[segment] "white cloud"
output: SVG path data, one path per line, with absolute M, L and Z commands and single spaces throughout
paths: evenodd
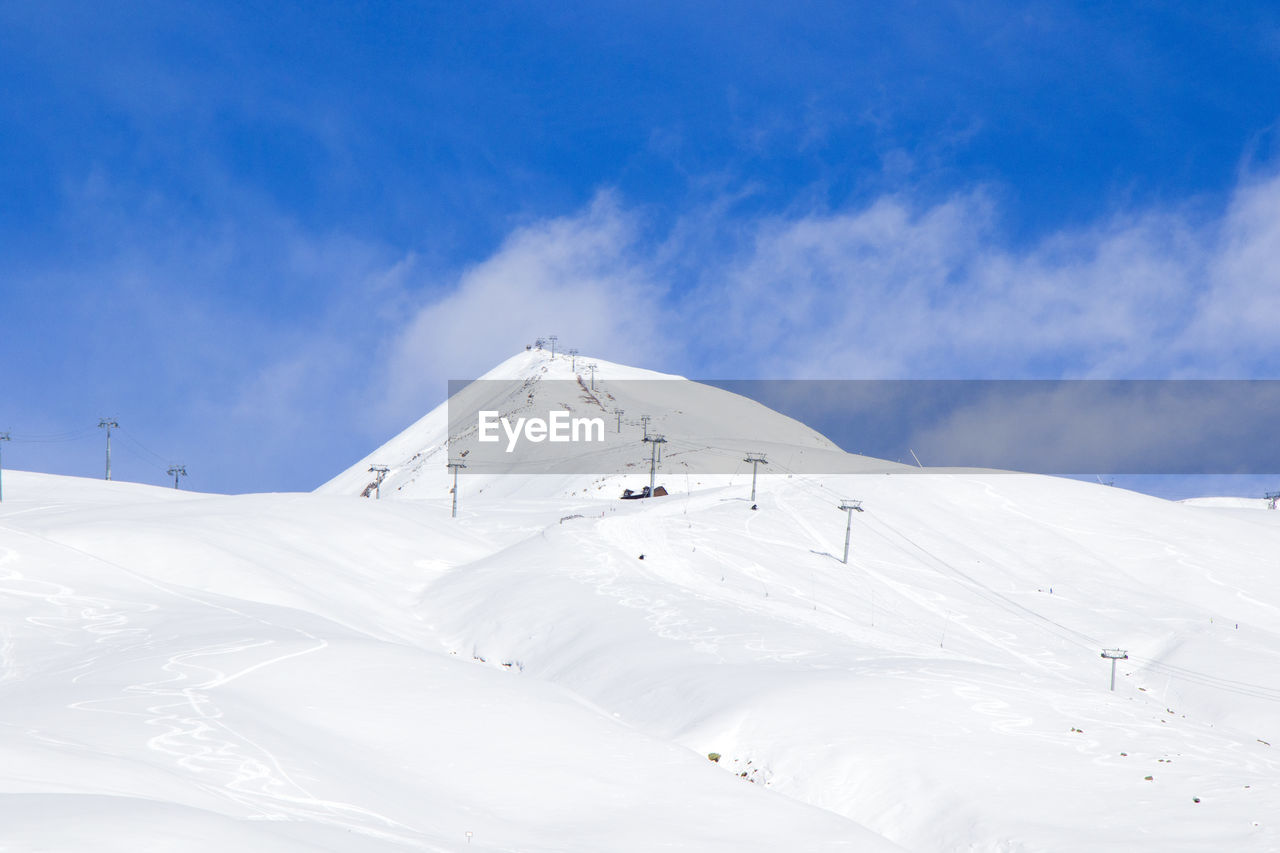
M 726 260 L 722 285 L 704 288 L 690 301 L 702 312 L 718 310 L 730 321 L 726 332 L 748 336 L 767 357 L 747 366 L 738 357 L 723 364 L 772 375 L 888 377 L 940 377 L 1126 374 L 1166 361 L 1157 350 L 1178 326 L 1204 279 L 1198 276 L 1205 239 L 1178 217 L 1156 212 L 1116 219 L 1088 229 L 1060 233 L 1027 248 L 1008 248 L 989 198 L 974 192 L 920 210 L 898 195 L 883 198 L 859 210 L 757 224 L 749 250 Z
M 579 214 L 519 227 L 491 257 L 462 272 L 449 292 L 414 311 L 389 348 L 386 417 L 403 423 L 441 400 L 446 379 L 482 373 L 538 336 L 550 333 L 594 356 L 702 376 L 832 378 L 1142 378 L 1270 375 L 1280 368 L 1280 353 L 1271 339 L 1280 314 L 1280 179 L 1242 184 L 1219 215 L 1209 218 L 1191 208 L 1128 210 L 1083 227 L 1062 230 L 1028 245 L 1014 246 L 1001 228 L 998 206 L 982 191 L 959 194 L 934 205 L 917 205 L 904 195 L 887 195 L 855 209 L 749 219 L 730 213 L 732 202 L 692 211 L 656 240 L 644 230 L 644 217 L 605 193 Z
M 665 297 L 664 287 L 640 251 L 636 218 L 622 211 L 612 197 L 603 193 L 580 215 L 541 222 L 516 230 L 490 258 L 462 272 L 453 290 L 415 311 L 390 346 L 386 382 L 388 415 L 401 418 L 416 417 L 441 400 L 447 380 L 476 377 L 541 336 L 556 333 L 565 344 L 590 355 L 639 364 L 652 364 L 668 343 L 659 308 Z
M 1248 182 L 1237 191 L 1220 225 L 1207 272 L 1206 286 L 1199 300 L 1195 320 L 1189 326 L 1184 346 L 1189 353 L 1209 352 L 1228 370 L 1235 364 L 1266 366 L 1275 374 L 1276 329 L 1280 327 L 1280 177 L 1269 180 Z

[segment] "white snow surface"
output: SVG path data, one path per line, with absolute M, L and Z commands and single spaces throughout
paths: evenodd
M 1201 497 L 1181 500 L 1181 503 L 1191 506 L 1214 508 L 1239 509 L 1269 509 L 1269 503 L 1266 499 L 1260 498 L 1236 497 Z
M 615 500 L 636 475 L 464 477 L 455 520 L 442 461 L 444 416 L 439 409 L 314 494 L 207 496 L 160 488 L 6 471 L 0 525 L 0 850 L 531 851 L 1272 851 L 1280 849 L 1280 530 L 1267 513 L 1207 509 L 1072 480 L 996 472 L 945 472 L 846 457 L 825 476 L 791 474 L 779 463 L 760 476 L 757 511 L 749 503 L 750 473 L 666 483 L 672 495 L 633 503 Z M 760 422 L 774 460 L 788 448 L 839 455 L 821 436 L 782 416 L 691 383 L 672 382 L 686 433 L 711 452 L 742 438 L 716 421 L 736 405 Z M 564 371 L 569 361 L 534 351 L 505 363 L 499 371 Z M 362 497 L 370 459 L 395 466 L 380 501 Z M 843 498 L 863 499 L 845 566 Z M 1103 648 L 1126 649 L 1112 693 Z M 626 371 L 596 360 L 602 387 Z

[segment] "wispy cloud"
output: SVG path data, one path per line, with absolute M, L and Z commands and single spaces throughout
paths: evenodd
M 434 298 L 404 326 L 391 357 L 391 385 L 402 400 L 413 386 L 414 368 L 445 361 L 470 372 L 481 370 L 535 334 L 552 331 L 593 354 L 707 375 L 888 378 L 1129 378 L 1270 376 L 1280 368 L 1280 350 L 1270 338 L 1280 314 L 1280 178 L 1243 181 L 1219 215 L 1208 215 L 1193 206 L 1118 211 L 1093 224 L 1059 231 L 1028 245 L 1015 246 L 1002 230 L 999 206 L 986 192 L 972 191 L 924 206 L 901 194 L 886 195 L 855 209 L 754 218 L 692 215 L 654 240 L 644 214 L 604 195 L 581 214 L 527 226 L 517 230 L 492 257 L 462 274 L 448 295 Z
M 560 334 L 569 346 L 590 354 L 649 365 L 672 347 L 663 307 L 667 288 L 641 241 L 636 216 L 624 212 L 612 196 L 602 193 L 581 215 L 538 222 L 515 230 L 491 257 L 460 272 L 454 286 L 415 311 L 387 348 L 385 410 L 389 418 L 417 417 L 441 400 L 448 379 L 474 378 L 542 335 Z

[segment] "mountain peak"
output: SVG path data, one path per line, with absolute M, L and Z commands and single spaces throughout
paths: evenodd
M 591 357 L 531 349 L 515 354 L 472 382 L 451 382 L 451 396 L 424 417 L 316 490 L 325 493 L 373 496 L 376 486 L 373 465 L 388 468 L 380 489 L 381 497 L 437 498 L 448 495 L 453 478 L 445 463 L 451 458 L 464 460 L 470 489 L 486 488 L 490 495 L 507 493 L 501 477 L 510 473 L 555 475 L 535 486 L 522 479 L 518 486 L 524 495 L 541 488 L 548 494 L 578 493 L 588 488 L 612 496 L 614 489 L 600 489 L 601 483 L 647 485 L 650 461 L 662 463 L 661 474 L 669 477 L 712 476 L 740 471 L 747 453 L 767 453 L 773 461 L 772 473 L 785 473 L 803 463 L 812 468 L 817 459 L 826 471 L 900 470 L 903 466 L 848 454 L 813 429 L 754 401 L 709 384 Z M 591 420 L 599 440 L 589 445 L 522 444 L 518 455 L 509 440 L 493 441 L 499 423 L 506 418 L 505 428 L 558 412 L 566 418 Z M 487 412 L 492 422 L 487 445 L 480 440 L 481 414 Z M 652 449 L 644 439 L 655 433 L 665 438 L 660 452 Z

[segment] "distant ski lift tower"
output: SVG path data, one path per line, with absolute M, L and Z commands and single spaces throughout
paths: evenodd
M 844 554 L 842 562 L 847 566 L 851 534 L 852 511 L 864 512 L 860 500 L 845 500 L 840 503 L 838 507 L 840 509 L 846 511 L 848 517 L 846 531 L 846 535 L 844 547 Z
M 595 391 L 595 372 L 598 368 L 597 363 L 590 363 L 584 366 L 591 374 L 590 387 L 592 391 Z
M 571 372 L 576 372 L 576 356 L 579 352 L 576 348 L 572 348 L 567 351 L 571 358 Z
M 448 462 L 447 467 L 451 469 L 453 473 L 453 486 L 451 490 L 452 496 L 452 517 L 456 518 L 458 499 L 458 470 L 467 467 L 461 460 L 452 460 Z
M 0 454 L 0 502 L 3 502 L 2 479 L 3 469 L 2 458 L 2 454 Z M 0 442 L 12 440 L 9 432 L 0 432 Z
M 106 429 L 106 466 L 105 479 L 111 481 L 111 429 L 120 427 L 114 418 L 101 418 L 97 427 Z
M 389 471 L 389 467 L 384 465 L 371 465 L 369 471 L 375 474 L 375 500 L 380 499 L 380 486 Z
M 1118 649 L 1103 649 L 1101 653 L 1101 657 L 1111 660 L 1111 672 L 1110 689 L 1113 693 L 1115 689 L 1116 667 L 1116 661 L 1120 659 L 1128 659 L 1127 651 Z
M 617 417 L 617 433 L 620 434 L 621 430 L 621 417 L 624 413 L 624 410 L 621 408 L 615 408 L 614 412 Z
M 656 478 L 656 469 L 657 457 L 656 452 L 659 445 L 667 441 L 663 435 L 654 434 L 656 435 L 647 435 L 641 440 L 651 444 L 650 494 L 652 495 L 655 486 Z
M 1269 503 L 1269 509 L 1275 510 L 1277 507 L 1277 501 L 1280 500 L 1280 492 L 1266 492 L 1265 497 Z
M 547 339 L 550 343 L 551 357 L 553 360 L 555 356 L 555 345 L 558 340 L 558 336 L 554 335 L 550 335 Z
M 643 440 L 648 440 L 649 435 L 647 429 L 648 424 L 651 419 L 651 416 L 647 415 L 642 415 L 640 419 L 642 423 L 644 431 L 644 436 Z
M 167 473 L 174 478 L 174 488 L 179 489 L 179 476 L 188 476 L 184 465 L 178 464 L 174 464 L 168 468 Z
M 754 504 L 756 500 L 756 492 L 757 472 L 759 464 L 768 464 L 765 454 L 748 452 L 743 461 L 753 464 L 753 473 L 752 486 L 750 500 Z

